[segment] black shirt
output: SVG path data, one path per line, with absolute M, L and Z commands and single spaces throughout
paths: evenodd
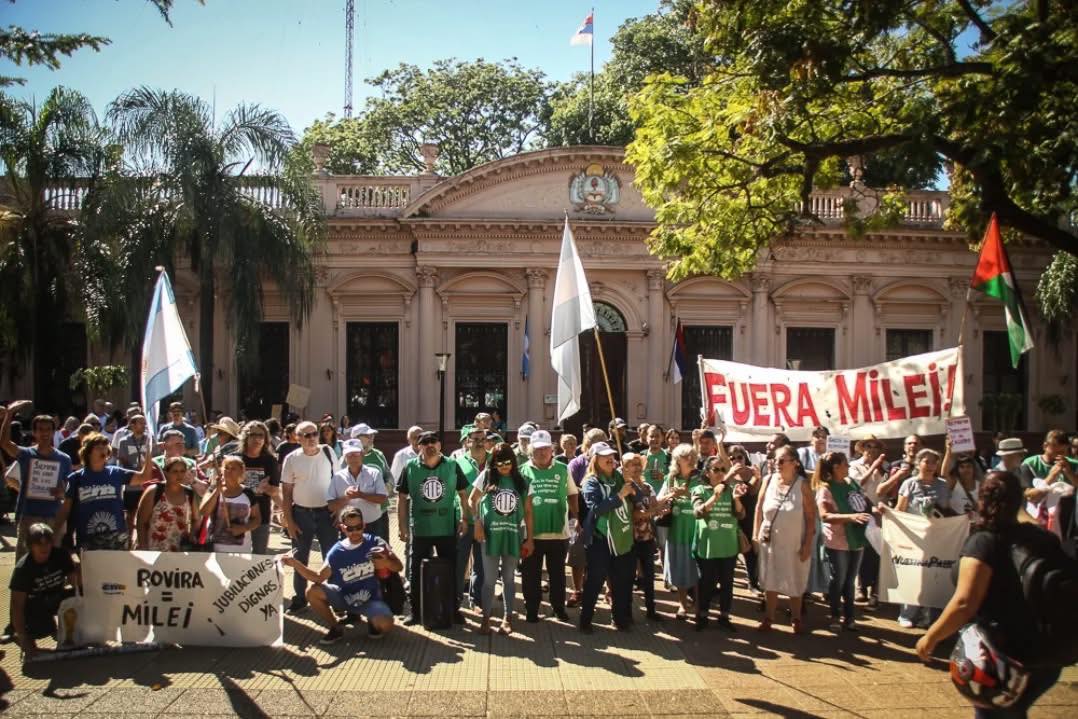
M 77 436 L 73 435 L 61 442 L 57 449 L 67 455 L 72 459 L 72 465 L 81 466 L 81 459 L 79 456 L 79 451 L 81 444 L 81 440 Z
M 272 456 L 265 454 L 252 458 L 240 453 L 235 453 L 243 459 L 245 469 L 244 488 L 254 491 L 262 520 L 268 526 L 271 515 L 271 498 L 267 495 L 257 493 L 257 489 L 263 479 L 268 479 L 271 486 L 276 487 L 280 485 L 280 465 Z
M 69 553 L 59 548 L 53 547 L 46 562 L 41 564 L 35 562 L 30 551 L 16 563 L 9 582 L 9 590 L 23 592 L 28 595 L 27 604 L 33 603 L 35 610 L 44 610 L 55 612 L 63 598 L 63 591 L 69 574 L 75 570 L 75 566 Z
M 960 556 L 974 558 L 990 566 L 993 572 L 986 595 L 977 613 L 977 618 L 987 624 L 995 625 L 1004 644 L 1003 651 L 1020 660 L 1024 659 L 1023 647 L 1028 648 L 1037 629 L 1022 591 L 1021 582 L 1010 551 L 1012 545 L 1017 542 L 1039 555 L 1049 554 L 1059 550 L 1059 542 L 1055 535 L 1033 524 L 1022 523 L 1001 532 L 975 531 L 964 543 Z M 958 565 L 954 571 L 957 578 Z
M 277 446 L 277 455 L 280 462 L 282 463 L 288 454 L 300 448 L 301 444 L 286 441 Z

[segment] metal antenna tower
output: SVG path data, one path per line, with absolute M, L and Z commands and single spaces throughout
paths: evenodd
M 354 0 L 345 0 L 345 31 L 346 35 L 345 48 L 345 73 L 344 118 L 351 118 L 353 109 L 353 46 L 354 24 Z

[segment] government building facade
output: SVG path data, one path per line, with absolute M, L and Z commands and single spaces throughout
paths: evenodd
M 461 426 L 479 412 L 497 410 L 511 429 L 529 418 L 556 427 L 556 385 L 548 354 L 552 297 L 564 217 L 568 214 L 591 288 L 618 415 L 633 425 L 643 420 L 686 429 L 698 424 L 700 402 L 696 355 L 767 366 L 815 370 L 858 367 L 957 344 L 975 257 L 963 235 L 942 229 L 947 193 L 913 192 L 901 226 L 852 239 L 841 224 L 846 188 L 813 194 L 812 209 L 824 222 L 770 247 L 751 274 L 733 282 L 700 276 L 672 284 L 644 244 L 655 215 L 643 202 L 620 147 L 582 146 L 528 152 L 477 167 L 458 176 L 363 177 L 320 174 L 313 178 L 323 197 L 328 217 L 328 241 L 317 261 L 317 283 L 312 316 L 299 328 L 281 298 L 266 287 L 259 374 L 246 377 L 236 369 L 223 301 L 218 301 L 214 395 L 206 404 L 233 416 L 265 417 L 294 384 L 311 390 L 304 416 L 344 415 L 382 429 L 439 425 L 439 361 L 445 361 L 445 427 Z M 967 409 L 977 429 L 1039 430 L 1051 426 L 1075 427 L 1076 361 L 1073 329 L 1054 347 L 1034 316 L 1036 349 L 1011 369 L 1001 305 L 974 294 L 966 323 L 963 371 Z M 591 335 L 581 337 L 585 388 L 582 412 L 566 423 L 566 430 L 607 421 L 610 414 Z M 1024 241 L 1007 245 L 1031 313 L 1033 289 L 1052 252 L 1040 242 Z M 173 282 L 190 339 L 198 338 L 198 294 L 194 276 L 181 269 Z M 678 385 L 669 373 L 674 327 L 680 318 L 693 371 Z M 186 388 L 189 408 L 198 406 L 191 388 Z M 530 348 L 527 374 L 523 362 L 525 342 Z M 90 363 L 108 362 L 91 351 Z

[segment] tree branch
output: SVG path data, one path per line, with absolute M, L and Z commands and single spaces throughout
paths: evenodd
M 888 77 L 909 78 L 937 76 L 942 77 L 956 77 L 965 75 L 976 74 L 993 75 L 995 68 L 991 63 L 983 62 L 956 62 L 951 64 L 926 68 L 910 69 L 906 70 L 891 68 L 873 68 L 861 73 L 844 77 L 838 81 L 843 82 L 855 82 L 868 80 L 878 77 Z
M 972 23 L 980 30 L 983 39 L 988 42 L 994 41 L 998 35 L 973 7 L 969 0 L 958 0 L 958 4 L 963 10 Z

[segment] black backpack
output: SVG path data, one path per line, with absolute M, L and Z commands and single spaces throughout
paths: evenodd
M 1032 642 L 1029 665 L 1059 667 L 1078 663 L 1078 605 L 1078 562 L 1066 555 L 1058 543 L 1053 543 L 1051 551 L 1036 551 L 1021 542 L 1011 545 L 1011 556 L 1022 588 L 1023 596 L 1036 629 L 1035 635 L 1029 638 Z

